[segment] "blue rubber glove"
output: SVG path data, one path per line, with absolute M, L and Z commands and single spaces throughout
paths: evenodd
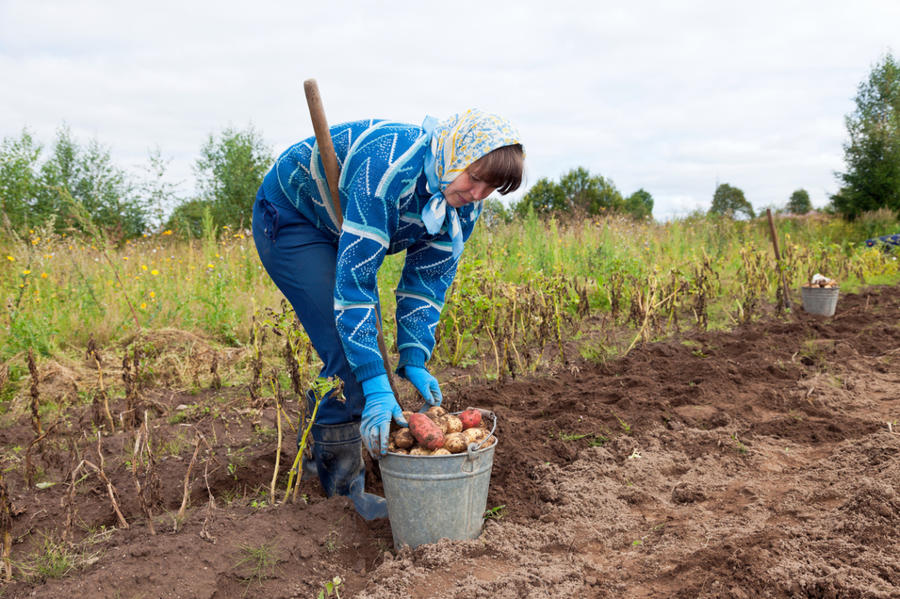
M 362 382 L 365 400 L 360 427 L 362 439 L 372 457 L 376 459 L 387 453 L 390 425 L 392 418 L 401 426 L 405 427 L 409 425 L 402 414 L 402 409 L 397 402 L 391 389 L 387 375 L 383 374 Z
M 440 406 L 442 402 L 442 394 L 437 379 L 429 373 L 427 369 L 421 367 L 406 365 L 403 370 L 403 376 L 414 385 L 429 406 Z

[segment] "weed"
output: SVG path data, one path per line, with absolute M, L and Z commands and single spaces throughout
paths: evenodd
M 618 416 L 614 414 L 615 417 L 623 431 L 626 435 L 630 435 L 632 431 L 630 424 L 623 419 Z
M 334 576 L 331 581 L 326 581 L 323 585 L 323 589 L 318 592 L 317 599 L 327 599 L 333 597 L 336 599 L 340 599 L 339 589 L 343 582 L 339 576 Z
M 576 441 L 588 437 L 593 435 L 589 433 L 577 434 L 579 433 L 571 433 L 559 432 L 556 437 L 563 441 Z
M 506 505 L 499 505 L 492 508 L 486 510 L 483 516 L 484 520 L 499 520 L 503 518 L 505 514 Z
M 99 552 L 89 553 L 83 550 L 79 551 L 61 540 L 48 535 L 44 535 L 40 548 L 25 562 L 17 564 L 18 569 L 22 572 L 28 580 L 37 581 L 61 578 L 78 569 L 95 563 L 99 558 Z
M 258 546 L 249 545 L 245 544 L 240 546 L 241 556 L 234 566 L 235 569 L 239 569 L 241 572 L 240 576 L 249 582 L 255 582 L 260 583 L 274 574 L 276 566 L 281 560 L 278 556 L 274 545 L 267 543 L 263 543 Z
M 327 552 L 332 553 L 337 551 L 342 547 L 339 543 L 339 534 L 336 530 L 332 530 L 325 538 L 323 544 Z
M 600 434 L 595 434 L 593 439 L 589 443 L 589 447 L 598 447 L 602 446 L 608 442 L 608 437 Z
M 155 454 L 161 456 L 179 456 L 191 445 L 184 433 L 178 433 L 173 437 L 161 442 L 155 449 Z
M 745 454 L 748 452 L 748 448 L 739 440 L 736 433 L 731 434 L 731 438 L 734 442 L 734 447 L 738 453 Z
M 197 404 L 193 404 L 182 409 L 177 409 L 168 419 L 168 423 L 174 425 L 186 422 L 193 422 L 201 419 L 211 413 L 211 410 L 209 406 L 202 406 Z

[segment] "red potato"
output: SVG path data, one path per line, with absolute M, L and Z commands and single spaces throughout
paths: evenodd
M 482 416 L 479 410 L 473 408 L 469 408 L 460 413 L 458 417 L 462 423 L 463 430 L 480 426 L 482 420 Z
M 416 441 L 424 448 L 431 450 L 437 449 L 443 446 L 444 442 L 444 434 L 440 427 L 433 421 L 424 414 L 418 413 L 412 413 L 409 419 L 409 429 Z

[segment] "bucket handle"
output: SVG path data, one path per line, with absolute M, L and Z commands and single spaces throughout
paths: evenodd
M 497 420 L 496 416 L 493 411 L 478 408 L 483 418 L 489 416 L 492 420 L 492 426 L 488 435 L 487 435 L 478 443 L 472 443 L 467 446 L 467 460 L 472 462 L 475 458 L 475 452 L 481 449 L 484 444 L 493 436 L 496 428 Z

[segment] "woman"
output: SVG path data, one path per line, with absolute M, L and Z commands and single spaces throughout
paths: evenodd
M 313 430 L 315 467 L 327 495 L 350 495 L 359 513 L 366 519 L 387 516 L 384 499 L 363 492 L 364 468 L 361 457 L 360 440 L 374 457 L 386 454 L 390 421 L 407 426 L 390 386 L 377 343 L 378 292 L 376 275 L 385 255 L 407 250 L 406 259 L 396 294 L 397 344 L 400 356 L 396 372 L 411 382 L 431 406 L 443 401 L 438 381 L 425 368 L 435 343 L 434 332 L 463 247 L 481 212 L 482 200 L 495 190 L 505 194 L 520 187 L 525 156 L 517 131 L 503 118 L 471 109 L 440 123 L 430 117 L 420 126 L 377 120 L 357 121 L 330 127 L 341 172 L 339 187 L 344 223 L 339 230 L 314 136 L 291 147 L 279 157 L 260 187 L 253 210 L 253 235 L 263 266 L 292 305 L 324 365 L 320 377 L 338 376 L 343 380 L 345 401 L 329 395 L 321 403 Z

